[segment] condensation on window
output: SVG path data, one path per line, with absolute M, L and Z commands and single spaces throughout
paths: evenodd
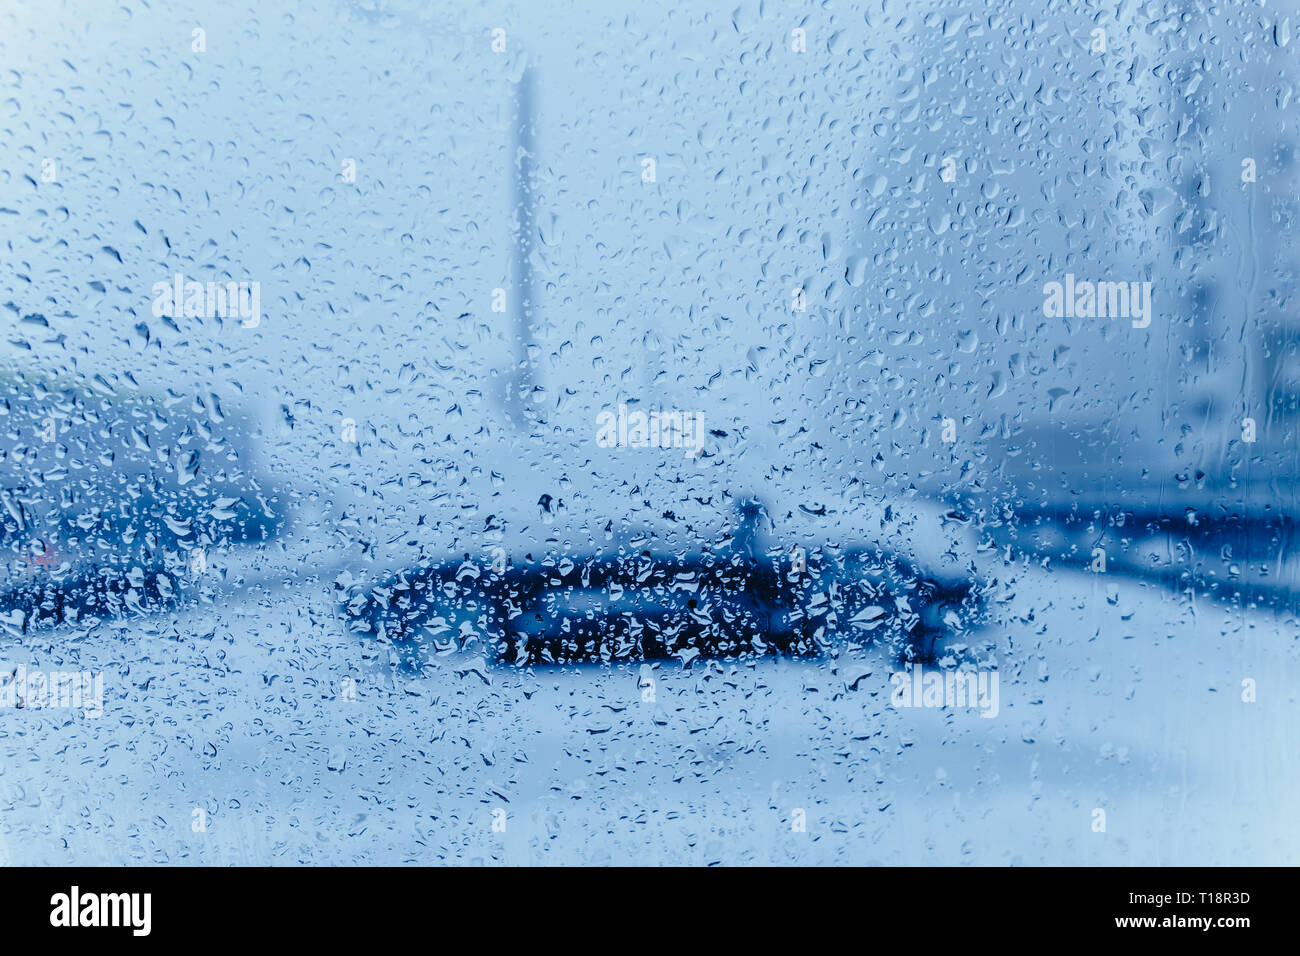
M 25 2 L 0 10 L 0 220 L 5 254 L 0 375 L 0 862 L 20 864 L 1022 864 L 1283 863 L 1300 853 L 1300 832 L 1285 812 L 1296 786 L 1298 318 L 1297 12 L 1284 5 L 899 2 L 656 7 L 589 0 L 560 5 L 334 2 L 292 12 L 249 3 Z

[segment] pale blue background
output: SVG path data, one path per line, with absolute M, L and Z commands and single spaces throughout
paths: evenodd
M 272 544 L 215 555 L 219 598 L 109 625 L 0 637 L 0 660 L 106 671 L 106 715 L 96 722 L 57 712 L 0 714 L 0 857 L 12 863 L 439 862 L 1290 863 L 1299 850 L 1296 602 L 1269 611 L 1004 554 L 977 525 L 941 520 L 952 503 L 986 514 L 1036 481 L 1068 495 L 1033 466 L 1077 472 L 1101 495 L 1148 471 L 1252 472 L 1282 509 L 1294 509 L 1295 429 L 1283 406 L 1299 376 L 1295 359 L 1297 35 L 1295 4 L 1185 4 L 1185 12 L 1090 3 L 648 4 L 104 4 L 0 3 L 0 210 L 6 362 L 156 391 L 213 393 L 253 419 L 262 464 L 282 485 L 293 524 Z M 773 520 L 765 545 L 876 540 L 922 561 L 996 578 L 990 625 L 970 640 L 1002 667 L 1000 717 L 888 709 L 889 659 L 865 650 L 822 662 L 661 664 L 655 705 L 642 703 L 637 668 L 509 672 L 468 654 L 411 677 L 342 626 L 334 580 L 379 580 L 423 557 L 489 553 L 485 519 L 495 514 L 509 547 L 593 548 L 608 522 L 677 550 L 714 535 L 744 496 L 763 499 Z M 534 76 L 533 412 L 520 423 L 506 413 L 515 316 L 491 312 L 491 289 L 512 286 L 516 83 Z M 595 447 L 595 414 L 626 400 L 702 412 L 720 433 L 704 463 Z M 154 320 L 149 288 L 174 273 L 262 282 L 262 325 Z M 1043 318 L 1041 285 L 1065 275 L 1154 282 L 1153 326 Z M 1248 412 L 1265 425 L 1257 448 L 1235 440 Z M 1275 555 L 1284 590 L 1295 577 L 1290 546 Z M 959 423 L 955 447 L 938 440 L 942 417 Z M 1241 158 L 1257 159 L 1258 183 L 1240 183 Z M 339 440 L 345 417 L 358 422 L 359 446 Z M 554 517 L 536 507 L 543 493 L 565 503 Z M 938 175 L 945 156 L 959 161 L 955 183 Z M 40 181 L 43 158 L 57 160 L 57 182 Z M 1092 832 L 1093 808 L 1107 809 L 1107 833 Z M 790 832 L 794 808 L 806 810 L 807 833 Z M 506 29 L 507 53 L 491 51 L 494 27 Z M 806 30 L 807 52 L 790 50 L 792 29 Z M 18 325 L 38 311 L 50 329 Z M 800 285 L 810 308 L 789 310 Z M 1088 49 L 1099 26 L 1108 52 Z

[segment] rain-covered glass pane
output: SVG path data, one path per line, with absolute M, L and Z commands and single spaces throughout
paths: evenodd
M 298 5 L 14 0 L 0 8 L 0 554 L 0 862 L 58 864 L 624 863 L 1278 864 L 1298 858 L 1297 444 L 1300 425 L 1300 13 L 1293 3 L 828 2 L 455 4 L 376 0 Z

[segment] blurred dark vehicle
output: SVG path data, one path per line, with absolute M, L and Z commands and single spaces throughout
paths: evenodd
M 879 550 L 828 547 L 773 556 L 753 554 L 743 529 L 754 515 L 742 515 L 741 532 L 717 550 L 686 556 L 660 554 L 628 544 L 589 555 L 526 554 L 517 560 L 500 552 L 494 562 L 446 561 L 394 576 L 377 587 L 343 583 L 344 614 L 352 630 L 395 646 L 404 665 L 417 667 L 425 657 L 462 651 L 481 638 L 490 659 L 503 664 L 532 665 L 614 662 L 675 658 L 816 657 L 838 644 L 886 644 L 902 658 L 933 659 L 943 638 L 978 624 L 981 605 L 969 579 L 942 580 L 927 576 L 899 557 Z
M 262 541 L 276 534 L 282 521 L 272 506 L 273 496 L 255 468 L 244 422 L 225 413 L 216 397 L 155 396 L 111 388 L 99 378 L 82 384 L 12 371 L 0 378 L 0 611 L 6 627 L 21 631 L 66 620 L 120 616 L 176 600 L 184 589 L 206 573 L 208 552 L 232 543 Z
M 989 511 L 988 532 L 1002 547 L 1049 556 L 1055 566 L 1128 576 L 1177 590 L 1201 593 L 1216 600 L 1243 601 L 1260 606 L 1292 605 L 1297 582 L 1293 543 L 1298 529 L 1292 494 L 1277 481 L 1218 480 L 1208 474 L 1169 470 L 1117 478 L 1113 472 L 1070 479 L 1071 493 L 1027 488 Z

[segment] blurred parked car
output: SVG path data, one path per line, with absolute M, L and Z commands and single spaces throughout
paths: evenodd
M 81 383 L 20 370 L 0 377 L 0 611 L 9 627 L 22 630 L 59 621 L 117 616 L 176 599 L 187 584 L 206 572 L 208 552 L 232 543 L 263 540 L 275 534 L 282 522 L 265 479 L 258 473 L 242 421 L 227 414 L 216 396 L 185 397 L 169 391 L 157 396 L 111 387 L 99 377 Z
M 839 644 L 883 644 L 903 658 L 932 659 L 942 639 L 978 625 L 982 601 L 972 579 L 959 575 L 930 575 L 889 550 L 863 547 L 824 547 L 765 553 L 756 548 L 757 525 L 765 516 L 761 505 L 750 501 L 740 509 L 736 528 L 713 547 L 689 554 L 659 554 L 640 541 L 623 538 L 594 553 L 569 554 L 546 551 L 510 555 L 499 546 L 489 558 L 433 562 L 373 586 L 342 580 L 345 615 L 353 631 L 396 646 L 405 665 L 416 666 L 431 656 L 462 651 L 481 638 L 488 658 L 504 664 L 540 665 L 705 657 L 817 656 Z

